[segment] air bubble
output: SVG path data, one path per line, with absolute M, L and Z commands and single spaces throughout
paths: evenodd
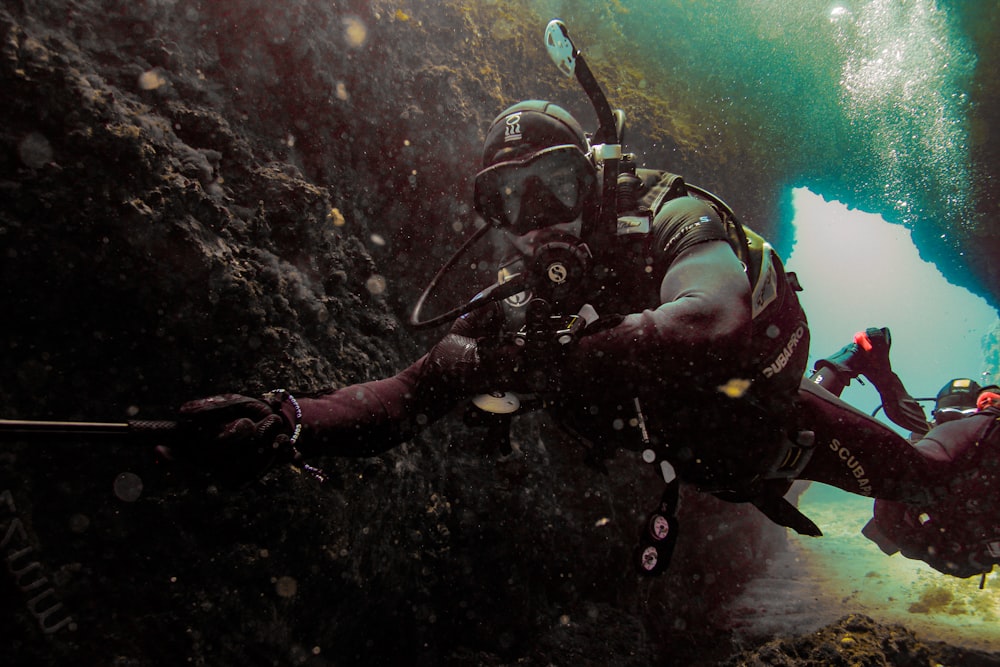
M 279 596 L 287 598 L 294 597 L 297 592 L 297 582 L 295 578 L 288 576 L 282 576 L 276 580 L 275 585 L 276 592 Z
M 348 17 L 343 20 L 345 38 L 348 46 L 356 48 L 362 46 L 367 40 L 367 27 L 360 19 L 353 17 Z
M 141 478 L 133 473 L 127 472 L 123 472 L 117 476 L 114 482 L 113 487 L 115 495 L 121 500 L 125 502 L 134 502 L 142 495 L 143 485 Z
M 32 132 L 25 136 L 18 144 L 18 154 L 22 162 L 31 169 L 40 169 L 53 160 L 53 150 L 51 144 L 45 136 L 37 132 Z
M 380 295 L 384 293 L 387 285 L 385 277 L 375 274 L 374 274 L 368 278 L 366 282 L 366 289 L 373 295 Z

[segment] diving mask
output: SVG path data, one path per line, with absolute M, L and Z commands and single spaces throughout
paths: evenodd
M 475 180 L 474 205 L 477 212 L 494 226 L 521 235 L 537 229 L 575 220 L 581 215 L 585 203 L 594 193 L 597 180 L 596 169 L 587 156 L 576 145 L 560 145 L 541 150 L 522 160 L 505 161 L 491 166 L 478 173 Z

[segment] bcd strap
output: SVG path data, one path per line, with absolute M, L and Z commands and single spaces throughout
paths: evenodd
M 643 576 L 657 576 L 663 573 L 668 567 L 676 544 L 679 525 L 676 514 L 679 497 L 679 481 L 675 479 L 666 485 L 657 508 L 649 515 L 643 525 L 634 555 L 634 561 L 638 573 Z
M 658 172 L 653 178 L 643 170 L 645 178 L 645 183 L 648 188 L 642 202 L 648 207 L 654 217 L 662 206 L 668 201 L 688 194 L 683 178 L 679 175 L 667 172 Z

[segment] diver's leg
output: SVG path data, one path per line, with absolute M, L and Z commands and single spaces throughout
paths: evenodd
M 849 405 L 810 380 L 802 380 L 797 408 L 797 426 L 802 431 L 812 431 L 815 435 L 813 454 L 799 478 L 828 484 L 856 494 L 911 503 L 927 502 L 931 497 L 931 462 L 902 437 L 877 420 Z

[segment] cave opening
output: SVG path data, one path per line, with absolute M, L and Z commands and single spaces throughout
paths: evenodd
M 984 299 L 948 282 L 934 265 L 922 259 L 907 228 L 800 187 L 792 190 L 792 241 L 785 268 L 797 274 L 804 288 L 799 295 L 809 318 L 811 331 L 810 364 L 850 343 L 854 332 L 870 326 L 888 326 L 892 333 L 892 366 L 914 397 L 932 397 L 953 377 L 968 377 L 985 384 L 998 381 L 997 312 Z M 1000 576 L 991 572 L 980 591 L 980 578 L 958 579 L 940 574 L 921 562 L 905 559 L 901 555 L 887 556 L 859 532 L 871 516 L 872 500 L 820 484 L 810 484 L 799 500 L 799 507 L 819 525 L 825 536 L 818 539 L 789 534 L 790 550 L 824 594 L 821 603 L 835 616 L 840 605 L 864 608 L 886 620 L 903 623 L 929 636 L 942 638 L 961 636 L 965 642 L 986 648 L 1000 639 L 995 623 L 1000 616 Z M 842 398 L 872 415 L 881 404 L 874 387 L 853 382 Z M 876 416 L 902 433 L 879 412 Z M 929 413 L 933 402 L 923 403 Z
M 922 258 L 907 228 L 800 187 L 792 190 L 792 241 L 785 268 L 796 273 L 804 290 L 798 294 L 809 319 L 812 340 L 810 348 L 811 361 L 827 356 L 851 341 L 853 333 L 871 326 L 889 327 L 892 333 L 891 362 L 913 396 L 933 396 L 950 378 L 967 377 L 980 381 L 997 381 L 998 352 L 994 336 L 999 321 L 996 311 L 985 299 L 947 281 L 937 267 Z M 869 413 L 880 405 L 873 387 L 852 385 L 844 394 L 844 399 Z

